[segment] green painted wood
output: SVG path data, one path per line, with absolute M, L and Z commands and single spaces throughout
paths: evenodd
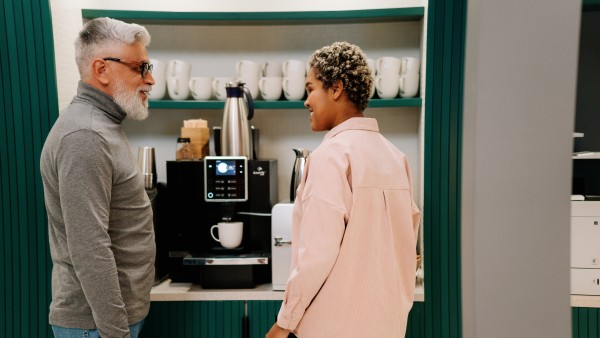
M 582 3 L 582 10 L 585 11 L 600 11 L 600 0 L 583 0 Z
M 389 19 L 396 21 L 401 20 L 420 20 L 424 14 L 424 7 L 409 7 L 407 8 L 398 8 L 363 10 L 333 11 L 312 11 L 290 12 L 167 12 L 114 10 L 82 9 L 82 17 L 89 19 L 100 17 L 109 17 L 126 21 L 146 22 L 144 21 L 162 22 L 167 21 L 171 23 L 190 21 L 196 23 L 200 21 L 267 21 L 276 22 L 281 25 L 281 21 L 317 20 L 321 21 L 334 20 L 342 20 L 350 22 L 356 22 L 357 20 L 374 19 L 378 21 Z
M 39 157 L 43 143 L 52 123 L 58 117 L 58 107 L 50 6 L 48 0 L 5 0 L 0 5 L 0 105 L 2 112 L 0 119 L 0 215 L 1 229 L 0 251 L 3 257 L 0 274 L 0 337 L 52 337 L 47 317 L 50 300 L 49 281 L 50 262 L 47 244 L 47 232 L 43 193 L 39 171 Z
M 222 110 L 224 107 L 224 101 L 218 101 L 212 100 L 206 101 L 184 100 L 179 101 L 175 100 L 149 100 L 149 107 L 152 109 L 213 109 Z M 369 103 L 369 108 L 398 107 L 420 107 L 423 101 L 419 98 L 397 98 L 395 99 L 372 99 Z M 305 109 L 304 105 L 304 101 L 299 100 L 287 101 L 289 100 L 267 101 L 255 100 L 254 105 L 255 109 Z
M 596 308 L 577 308 L 575 307 L 571 309 L 572 317 L 572 338 L 595 338 L 600 337 L 600 309 Z
M 424 224 L 424 239 L 425 243 L 424 262 L 425 270 L 424 337 L 462 337 L 461 320 L 460 243 L 460 174 L 462 119 L 463 64 L 466 8 L 466 1 L 441 2 L 431 1 L 428 8 L 427 47 L 427 63 L 425 111 Z
M 230 301 L 196 302 L 184 301 L 186 302 L 153 302 L 150 311 L 140 335 L 141 338 L 146 338 L 151 337 L 162 338 L 166 337 L 173 338 L 219 338 L 242 337 L 241 317 L 243 314 L 244 301 Z

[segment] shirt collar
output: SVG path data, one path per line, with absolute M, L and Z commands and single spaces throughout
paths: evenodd
M 116 122 L 121 123 L 126 118 L 127 114 L 114 100 L 111 96 L 96 88 L 88 84 L 83 81 L 79 81 L 77 92 L 77 98 L 92 103 L 97 108 L 105 112 L 107 116 Z
M 343 122 L 335 127 L 325 134 L 324 141 L 332 138 L 338 134 L 344 131 L 349 130 L 363 130 L 370 131 L 379 132 L 378 124 L 376 119 L 372 118 L 360 117 L 353 117 Z

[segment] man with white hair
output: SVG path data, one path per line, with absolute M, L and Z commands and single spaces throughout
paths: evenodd
M 70 105 L 62 111 L 47 138 L 42 151 L 40 163 L 48 221 L 50 251 L 53 263 L 52 276 L 52 297 L 49 318 L 55 337 L 137 337 L 149 311 L 150 292 L 154 279 L 155 244 L 152 207 L 122 127 L 124 118 L 143 120 L 148 116 L 148 93 L 155 84 L 146 48 L 150 42 L 150 35 L 144 27 L 108 18 L 99 18 L 86 22 L 75 43 L 77 65 L 81 76 L 76 95 Z

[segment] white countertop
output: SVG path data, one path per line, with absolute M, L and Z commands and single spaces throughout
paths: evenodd
M 571 295 L 571 307 L 594 308 L 600 308 L 600 296 L 584 295 Z
M 284 291 L 274 291 L 271 284 L 261 284 L 252 289 L 203 289 L 200 285 L 191 283 L 174 283 L 167 279 L 160 284 L 153 287 L 151 293 L 151 301 L 224 301 L 247 300 L 282 300 Z M 423 285 L 417 284 L 415 291 L 415 302 L 423 302 L 424 298 Z

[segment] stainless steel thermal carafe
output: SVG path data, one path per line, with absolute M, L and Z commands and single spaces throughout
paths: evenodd
M 252 118 L 254 113 L 253 100 L 248 88 L 244 87 L 244 83 L 240 82 L 228 82 L 226 86 L 227 97 L 225 102 L 221 132 L 221 145 L 220 143 L 221 156 L 245 156 L 249 159 L 253 159 L 252 146 L 252 136 L 249 122 Z
M 301 182 L 302 177 L 304 172 L 304 168 L 306 163 L 306 160 L 310 153 L 310 150 L 304 149 L 293 149 L 296 155 L 296 158 L 294 164 L 291 178 L 290 191 L 290 201 L 293 203 L 295 199 L 297 190 Z

